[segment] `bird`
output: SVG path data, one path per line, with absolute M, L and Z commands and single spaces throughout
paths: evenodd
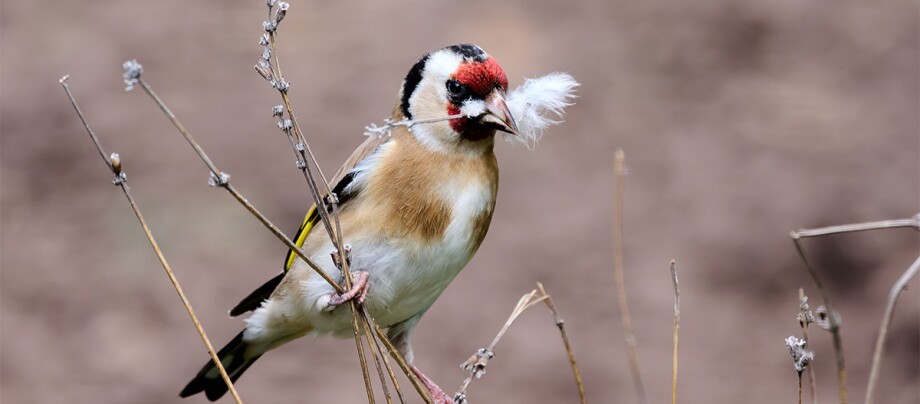
M 570 104 L 577 82 L 565 72 L 529 80 L 509 95 L 507 75 L 495 59 L 477 45 L 459 43 L 426 54 L 412 66 L 400 86 L 394 108 L 384 127 L 368 127 L 368 137 L 351 155 L 329 183 L 336 199 L 343 240 L 350 249 L 348 258 L 354 279 L 352 289 L 341 295 L 290 249 L 282 272 L 244 298 L 230 312 L 231 317 L 251 312 L 242 331 L 217 353 L 230 378 L 235 382 L 262 354 L 301 337 L 331 335 L 341 338 L 353 337 L 351 313 L 344 303 L 354 298 L 364 305 L 437 402 L 453 404 L 453 400 L 414 365 L 410 336 L 421 318 L 479 249 L 489 229 L 495 207 L 499 180 L 498 165 L 494 150 L 496 134 L 502 134 L 506 140 L 532 145 L 547 126 L 561 122 L 562 110 Z M 293 241 L 321 268 L 341 284 L 343 276 L 333 259 L 334 245 L 325 232 L 316 230 L 320 217 L 315 203 L 309 210 Z M 180 393 L 183 398 L 203 392 L 211 402 L 221 398 L 228 389 L 213 362 L 208 361 Z

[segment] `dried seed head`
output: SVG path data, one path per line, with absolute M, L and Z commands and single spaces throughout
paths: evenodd
M 284 18 L 289 8 L 289 4 L 283 1 L 279 3 L 279 8 L 275 15 L 274 23 L 276 27 Z
M 123 65 L 124 72 L 123 77 L 125 85 L 125 91 L 131 91 L 134 87 L 138 83 L 142 73 L 142 65 L 137 62 L 135 58 L 124 62 Z
M 284 109 L 283 110 L 283 105 L 277 105 L 273 107 L 272 108 L 272 116 L 277 117 L 281 117 L 283 113 Z
M 224 186 L 229 183 L 230 175 L 224 172 L 221 172 L 218 178 L 213 172 L 209 173 L 209 178 L 208 182 L 209 186 L 213 187 Z
M 808 365 L 814 358 L 814 354 L 806 349 L 805 350 L 806 341 L 793 336 L 790 336 L 785 339 L 785 343 L 794 362 L 794 369 L 800 374 L 806 369 Z
M 286 81 L 282 79 L 282 80 L 275 82 L 274 87 L 281 92 L 287 92 L 290 86 L 290 84 Z

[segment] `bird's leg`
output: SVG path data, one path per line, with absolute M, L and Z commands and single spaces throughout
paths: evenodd
M 336 307 L 350 300 L 357 298 L 357 303 L 362 304 L 366 299 L 369 288 L 369 273 L 365 271 L 351 271 L 352 282 L 351 289 L 341 294 L 333 292 L 330 296 L 324 311 L 331 311 Z M 343 267 L 337 250 L 333 249 L 330 253 L 334 264 L 341 270 Z M 345 260 L 350 266 L 351 262 L 350 255 L 351 249 L 350 245 L 345 244 L 344 249 Z
M 424 374 L 413 364 L 408 364 L 411 370 L 419 379 L 428 391 L 435 404 L 455 404 L 455 401 L 446 393 L 432 380 Z

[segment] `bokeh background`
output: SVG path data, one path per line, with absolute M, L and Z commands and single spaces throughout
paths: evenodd
M 535 151 L 498 143 L 502 187 L 492 228 L 480 252 L 420 323 L 414 338 L 418 364 L 450 392 L 465 377 L 457 365 L 493 338 L 518 298 L 541 280 L 564 316 L 592 403 L 635 403 L 616 304 L 612 267 L 613 153 L 619 147 L 627 154 L 625 241 L 626 280 L 644 380 L 651 403 L 666 402 L 670 396 L 672 297 L 668 260 L 676 257 L 682 284 L 679 398 L 684 403 L 774 403 L 795 401 L 796 376 L 782 339 L 796 333 L 797 289 L 803 285 L 816 307 L 819 299 L 789 239 L 790 229 L 913 216 L 920 205 L 920 95 L 919 9 L 916 1 L 522 1 L 295 1 L 281 28 L 280 52 L 297 114 L 326 172 L 331 174 L 361 140 L 363 126 L 387 117 L 407 69 L 425 52 L 453 43 L 476 42 L 497 58 L 514 84 L 553 71 L 569 71 L 583 84 L 564 124 L 551 130 Z M 294 233 L 308 204 L 307 188 L 269 111 L 280 99 L 253 70 L 265 7 L 263 1 L 4 1 L 0 4 L 2 44 L 2 212 L 0 402 L 13 404 L 58 402 L 149 403 L 180 402 L 176 394 L 208 356 L 121 195 L 91 145 L 57 82 L 64 73 L 106 148 L 120 153 L 137 199 L 215 344 L 221 345 L 242 327 L 225 313 L 237 300 L 280 270 L 286 249 L 227 195 L 206 185 L 207 170 L 143 93 L 122 91 L 121 62 L 137 57 L 147 78 L 238 188 L 287 232 Z M 901 229 L 805 241 L 843 317 L 851 402 L 862 402 L 875 337 L 889 287 L 918 254 L 918 233 Z M 304 338 L 264 357 L 237 385 L 247 403 L 365 402 L 353 341 Z M 473 403 L 575 402 L 577 396 L 565 355 L 549 314 L 539 307 L 523 316 L 499 345 L 485 377 L 470 388 Z M 879 403 L 920 403 L 920 281 L 915 279 L 897 306 L 879 388 Z M 836 402 L 836 381 L 830 335 L 816 328 L 812 333 L 820 401 Z

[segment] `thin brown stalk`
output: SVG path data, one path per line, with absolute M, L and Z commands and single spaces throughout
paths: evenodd
M 802 229 L 792 232 L 791 236 L 798 252 L 815 283 L 821 295 L 828 313 L 830 327 L 833 337 L 838 370 L 838 378 L 841 404 L 846 404 L 846 371 L 837 313 L 832 308 L 826 291 L 815 270 L 810 263 L 800 242 L 801 238 L 813 237 L 850 232 L 884 229 L 910 227 L 920 230 L 920 213 L 910 218 L 869 222 L 825 227 L 812 229 Z M 872 398 L 869 393 L 874 393 L 873 377 L 870 372 L 869 390 L 867 390 L 867 404 Z M 893 311 L 893 304 L 889 297 L 889 305 Z M 883 320 L 883 326 L 887 334 L 887 325 Z M 884 338 L 877 341 L 884 346 Z
M 577 363 L 564 326 L 564 321 L 559 314 L 550 295 L 546 293 L 542 283 L 538 282 L 537 286 L 540 291 L 540 293 L 546 296 L 544 302 L 553 315 L 555 323 L 560 332 L 570 363 L 575 379 L 581 403 L 586 404 L 586 397 L 583 383 Z
M 112 154 L 111 158 L 106 154 L 97 136 L 90 127 L 71 92 L 67 83 L 68 76 L 64 76 L 60 81 L 70 101 L 88 134 L 105 162 L 115 177 L 114 183 L 120 187 L 124 194 L 146 236 L 171 283 L 177 293 L 203 342 L 206 347 L 213 362 L 217 368 L 231 395 L 237 404 L 241 404 L 242 401 L 204 330 L 171 267 L 155 239 L 129 189 L 126 185 L 126 177 L 122 169 L 121 162 L 117 154 Z
M 342 235 L 337 208 L 337 197 L 332 194 L 327 181 L 297 121 L 287 93 L 288 87 L 281 70 L 280 59 L 276 47 L 276 23 L 274 29 L 268 30 L 269 48 L 275 60 L 270 66 L 273 82 L 286 83 L 282 86 L 275 86 L 281 96 L 287 115 L 290 119 L 293 132 L 289 129 L 284 130 L 291 141 L 292 147 L 298 159 L 298 167 L 302 172 L 307 183 L 323 225 L 336 249 L 337 259 L 343 277 L 345 289 L 350 290 L 353 283 Z M 360 310 L 360 304 L 351 300 L 350 305 L 355 339 L 369 402 L 374 403 L 374 396 L 358 325 L 360 316 L 366 332 L 369 328 L 373 319 L 366 315 L 366 311 Z M 365 332 L 368 344 L 371 349 L 377 372 L 388 403 L 391 399 L 377 355 L 372 334 Z M 320 190 L 311 167 L 311 163 L 322 180 L 324 189 Z M 332 212 L 327 211 L 322 194 L 328 195 L 331 202 Z M 269 1 L 268 6 L 269 18 L 271 21 L 273 4 Z M 287 10 L 279 9 L 279 13 Z M 393 385 L 398 390 L 398 384 Z M 306 159 L 308 153 L 310 160 Z M 275 22 L 280 22 L 276 17 Z
M 647 398 L 640 372 L 636 345 L 637 341 L 632 329 L 632 325 L 627 301 L 623 263 L 623 213 L 625 162 L 625 155 L 622 149 L 618 149 L 615 153 L 614 159 L 615 195 L 615 206 L 613 232 L 614 268 L 618 304 L 621 316 L 621 320 L 624 333 L 624 341 L 627 349 L 628 361 L 637 398 L 640 404 L 647 404 Z
M 546 300 L 549 296 L 544 293 L 538 293 L 539 289 L 535 289 L 530 292 L 522 296 L 501 329 L 493 339 L 488 348 L 483 348 L 473 355 L 461 366 L 470 373 L 464 381 L 463 381 L 459 390 L 454 396 L 454 401 L 459 402 L 465 402 L 466 392 L 473 379 L 481 377 L 485 372 L 485 368 L 489 361 L 493 355 L 494 349 L 503 336 L 520 315 L 529 308 Z
M 672 404 L 676 404 L 677 400 L 678 361 L 679 325 L 680 327 L 680 303 L 679 284 L 676 269 L 676 260 L 672 259 L 670 262 L 670 269 L 674 290 L 674 314 L 673 337 L 673 356 L 672 361 L 673 365 L 672 378 Z
M 386 347 L 391 356 L 395 359 L 398 365 L 407 376 L 419 394 L 427 404 L 432 404 L 434 401 L 427 390 L 415 374 L 410 368 L 407 362 L 388 338 L 387 338 L 385 333 L 378 324 L 372 323 L 371 325 L 374 329 L 374 331 L 378 338 Z
M 808 331 L 809 326 L 813 320 L 813 316 L 807 306 L 807 298 L 805 295 L 803 288 L 799 288 L 800 314 L 800 325 L 803 331 L 803 339 L 806 343 L 806 347 L 810 347 Z M 808 367 L 809 385 L 810 395 L 812 404 L 817 404 L 816 383 L 814 365 L 812 362 Z
M 880 372 L 883 354 L 891 319 L 892 319 L 896 303 L 900 295 L 910 281 L 920 270 L 920 256 L 913 263 L 902 275 L 895 283 L 890 291 L 883 319 L 879 329 L 879 332 L 873 356 L 865 403 L 869 404 L 873 403 L 876 388 Z
M 368 341 L 373 344 L 372 350 L 376 348 L 374 355 L 378 355 L 377 351 L 388 374 L 390 380 L 393 384 L 398 397 L 401 403 L 405 402 L 396 376 L 389 362 L 388 356 L 384 352 L 384 348 L 380 346 L 380 342 L 376 335 L 371 328 L 371 321 L 364 321 L 363 324 L 366 336 L 369 336 Z M 387 387 L 386 386 L 385 378 L 381 375 L 381 381 L 385 395 L 389 404 L 391 401 L 391 397 Z M 361 304 L 360 309 L 364 318 L 372 319 L 365 306 Z M 380 371 L 378 365 L 378 373 Z
M 838 386 L 840 401 L 841 404 L 846 404 L 847 400 L 847 391 L 846 386 L 847 376 L 840 326 L 837 313 L 831 304 L 827 292 L 816 271 L 810 262 L 801 244 L 797 232 L 793 232 L 792 236 L 796 249 L 800 256 L 821 295 L 823 302 L 828 314 L 829 324 L 829 330 L 832 335 L 838 373 Z
M 801 229 L 793 233 L 795 238 L 804 238 L 851 232 L 896 228 L 913 227 L 911 228 L 920 229 L 920 213 L 910 218 L 878 221 L 833 226 L 811 229 Z

